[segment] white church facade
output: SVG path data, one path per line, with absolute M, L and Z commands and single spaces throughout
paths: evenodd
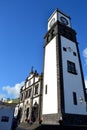
M 32 115 L 32 111 L 34 111 L 34 103 L 35 105 L 36 101 L 39 108 L 34 112 L 33 113 L 34 114 L 36 115 L 35 120 L 36 122 L 37 118 L 42 121 L 42 124 L 62 124 L 71 125 L 69 124 L 76 125 L 82 125 L 86 124 L 87 126 L 87 102 L 85 85 L 80 56 L 76 34 L 75 30 L 72 28 L 71 23 L 71 18 L 62 12 L 57 9 L 53 13 L 48 20 L 48 27 L 47 32 L 44 38 L 45 39 L 44 50 L 44 60 L 43 71 L 43 75 L 34 75 L 34 73 L 30 73 L 29 77 L 27 79 L 26 84 L 25 82 L 26 88 L 25 86 L 21 88 L 20 95 L 20 107 L 22 103 L 22 112 L 23 112 L 21 121 L 25 121 L 26 118 L 24 113 L 27 111 L 27 112 L 26 116 L 29 117 L 29 120 L 32 120 Z M 35 90 L 35 86 L 39 83 L 38 89 L 38 93 L 34 94 L 36 90 L 37 93 L 37 89 Z M 32 87 L 32 91 L 31 96 L 29 94 L 29 92 Z M 32 80 L 32 84 L 31 86 L 29 80 Z M 21 93 L 25 94 L 25 98 L 23 98 L 23 94 Z M 39 77 L 33 79 L 34 76 Z M 27 98 L 25 92 L 28 95 Z
M 34 121 L 40 122 L 41 117 L 42 101 L 42 90 L 43 84 L 42 86 L 43 81 L 42 83 L 43 79 L 43 74 L 41 73 L 40 75 L 35 69 L 35 71 L 32 69 L 29 75 L 26 79 L 24 84 L 21 88 L 20 93 L 20 103 L 19 108 L 21 108 L 20 122 L 36 122 Z

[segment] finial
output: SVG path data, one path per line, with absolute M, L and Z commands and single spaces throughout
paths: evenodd
M 34 67 L 32 65 L 31 69 L 31 73 L 33 73 L 33 69 Z

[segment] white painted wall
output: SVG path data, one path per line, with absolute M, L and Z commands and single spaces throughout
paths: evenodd
M 33 105 L 34 105 L 36 101 L 39 105 L 39 97 L 37 97 L 33 99 Z
M 57 37 L 53 38 L 49 44 L 45 47 L 45 57 L 44 61 L 45 59 L 44 64 L 44 72 L 43 87 L 43 107 L 42 114 L 48 114 L 57 113 L 57 77 L 56 62 L 56 38 Z M 45 94 L 45 85 L 47 85 L 47 94 Z
M 28 78 L 28 80 L 32 78 L 34 74 L 31 73 Z
M 53 16 L 53 13 L 52 15 L 49 19 L 48 22 L 48 31 L 50 28 L 50 23 L 52 19 L 55 19 L 55 23 L 57 20 L 57 12 L 55 12 Z
M 35 81 L 36 83 L 39 79 L 39 77 L 35 77 Z
M 61 40 L 62 46 L 61 44 L 62 56 L 63 71 L 64 87 L 64 95 L 65 101 L 64 99 L 65 107 L 65 111 L 66 113 L 79 114 L 87 114 L 86 109 L 85 101 L 84 97 L 83 86 L 81 76 L 80 67 L 78 57 L 78 53 L 76 48 L 76 44 L 73 42 L 67 39 L 62 36 L 61 35 Z M 67 70 L 67 60 L 68 60 L 75 63 L 76 67 L 77 75 L 69 73 Z M 76 92 L 77 96 L 77 105 L 74 105 L 73 101 L 73 97 L 72 93 L 75 92 Z M 80 101 L 80 97 L 84 98 L 83 99 L 83 103 L 81 105 Z M 63 47 L 67 48 L 67 49 L 66 53 L 63 49 Z M 76 52 L 76 56 L 73 55 L 73 52 Z M 68 47 L 72 48 L 71 49 L 71 51 L 69 51 Z

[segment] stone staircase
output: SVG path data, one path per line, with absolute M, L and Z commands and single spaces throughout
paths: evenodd
M 60 130 L 64 128 L 67 129 L 73 129 L 71 128 L 76 129 L 74 128 L 79 129 L 77 128 L 83 129 L 84 128 L 85 129 L 86 127 L 86 130 L 87 130 L 87 127 L 87 126 L 70 126 L 56 125 L 43 125 L 39 124 L 36 122 L 32 124 L 24 123 L 22 123 L 20 124 L 18 129 L 16 130 L 58 130 L 59 129 Z
M 40 127 L 40 124 L 36 122 L 31 124 L 27 123 L 23 123 L 25 122 L 19 124 L 21 125 L 17 126 L 19 127 L 26 130 L 34 130 L 39 127 Z

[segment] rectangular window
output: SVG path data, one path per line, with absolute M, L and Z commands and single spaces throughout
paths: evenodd
M 29 97 L 28 96 L 28 91 L 25 91 L 25 98 Z
M 38 94 L 38 88 L 39 84 L 35 85 L 35 92 L 34 93 L 35 95 Z
M 67 50 L 64 46 L 63 49 L 64 51 L 68 51 Z
M 74 105 L 77 105 L 77 97 L 76 92 L 73 92 L 73 101 Z
M 2 116 L 1 118 L 1 122 L 8 122 L 9 121 L 9 117 L 5 116 Z
M 45 94 L 47 94 L 47 85 L 45 85 Z
M 71 62 L 72 61 L 67 61 L 67 69 L 69 73 L 77 74 L 76 71 L 75 63 Z
M 26 118 L 28 118 L 29 114 L 29 108 L 27 108 L 26 111 Z
M 73 55 L 76 56 L 76 52 L 73 52 Z
M 31 97 L 31 89 L 29 89 L 29 97 Z

